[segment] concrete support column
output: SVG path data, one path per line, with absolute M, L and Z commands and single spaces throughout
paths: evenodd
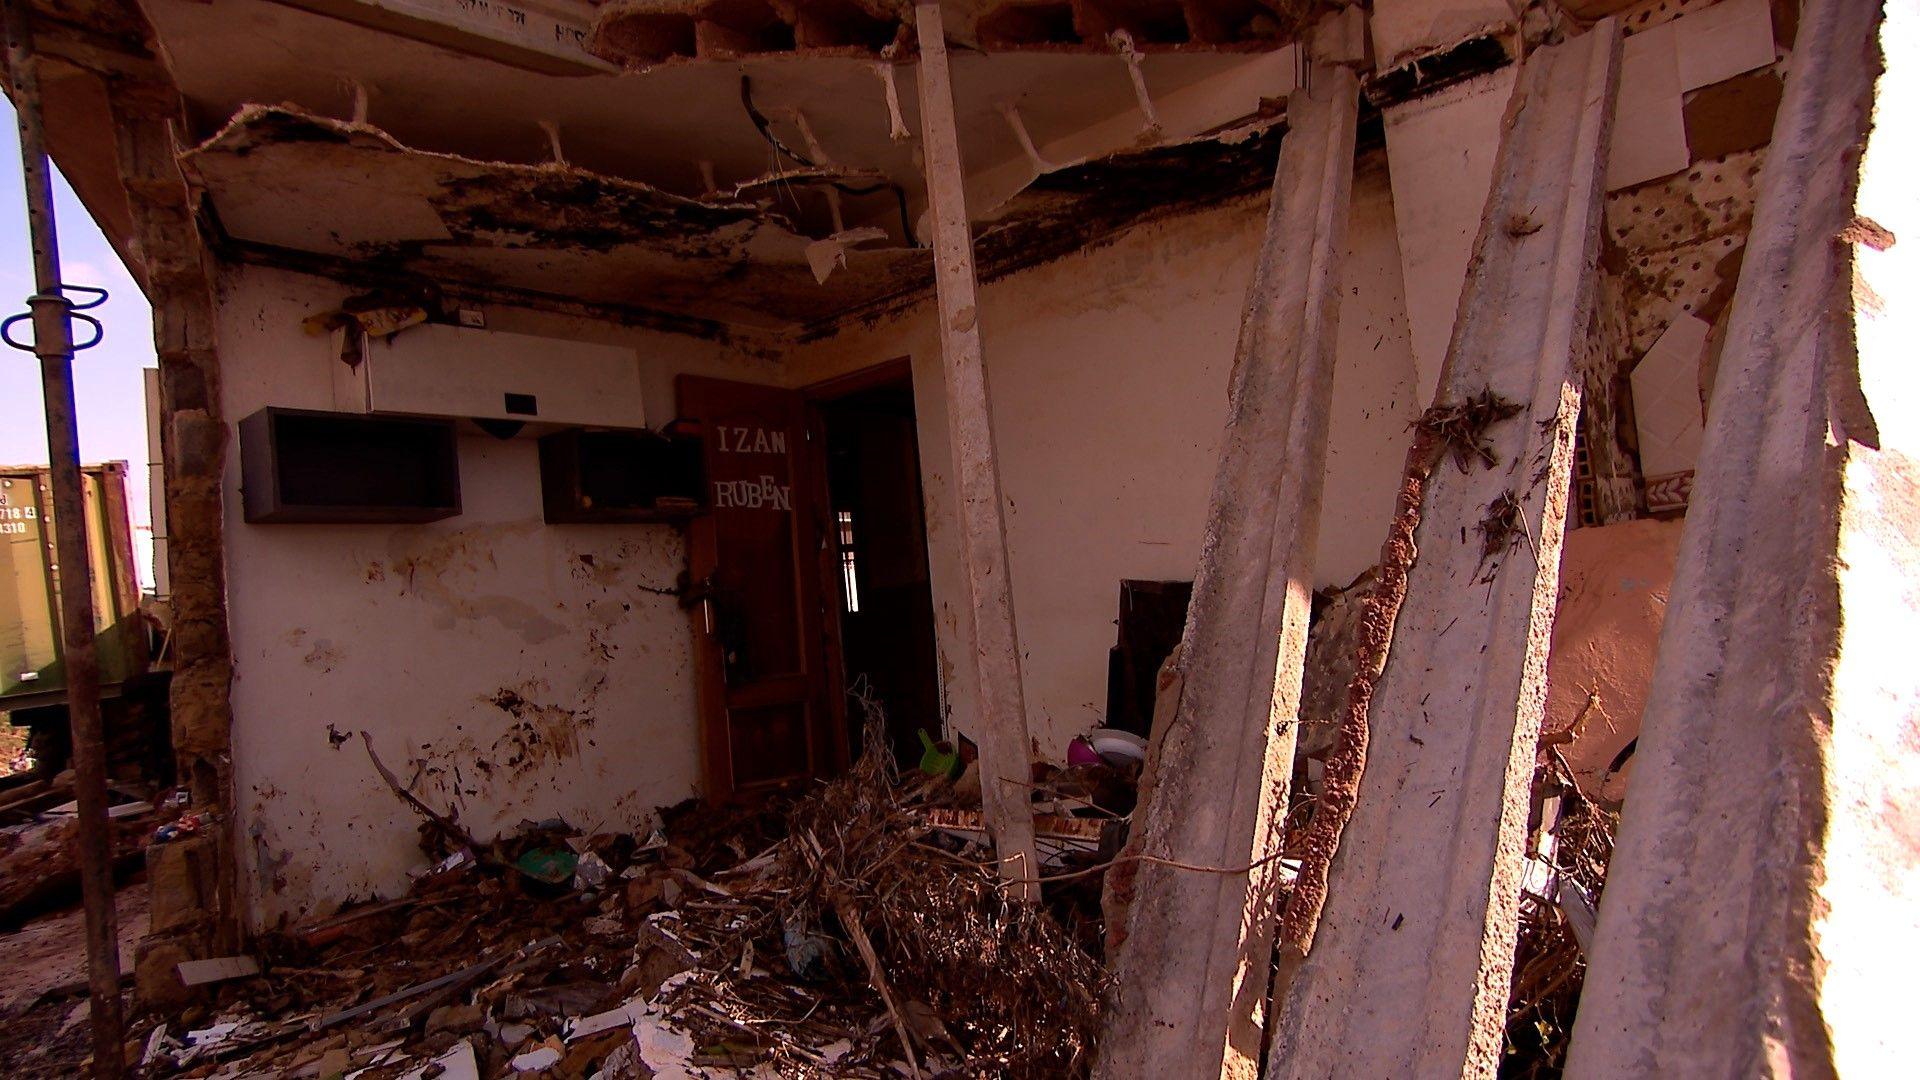
M 1312 90 L 1292 94 L 1263 247 L 1243 314 L 1223 447 L 1182 648 L 1184 689 L 1170 722 L 1156 709 L 1158 751 L 1150 800 L 1136 820 L 1133 847 L 1148 855 L 1227 871 L 1208 872 L 1141 863 L 1095 1074 L 1104 1077 L 1257 1075 L 1272 943 L 1277 864 L 1270 858 L 1284 818 L 1311 604 L 1312 575 L 1324 476 L 1341 280 L 1350 203 L 1357 108 L 1357 81 L 1351 70 L 1317 69 Z
M 138 974 L 141 997 L 154 1002 L 179 993 L 171 964 L 179 959 L 231 953 L 240 945 L 241 927 L 232 844 L 227 834 L 233 807 L 230 704 L 231 656 L 227 627 L 221 490 L 229 430 L 221 417 L 211 281 L 203 245 L 177 164 L 171 121 L 180 113 L 172 87 L 121 83 L 111 96 L 117 159 L 127 191 L 148 299 L 153 312 L 161 398 L 161 436 L 172 619 L 171 723 L 181 779 L 195 807 L 221 814 L 220 826 L 151 854 L 153 937 L 143 944 Z M 174 868 L 193 865 L 190 875 Z
M 1729 322 L 1667 614 L 1571 1050 L 1568 1077 L 1907 1075 L 1914 1071 L 1907 983 L 1920 948 L 1920 672 L 1911 650 L 1920 636 L 1920 403 L 1911 354 L 1919 323 L 1912 233 L 1920 230 L 1910 166 L 1920 148 L 1911 95 L 1920 87 L 1920 15 L 1911 4 L 1888 4 L 1880 52 L 1881 5 L 1865 0 L 1811 0 L 1804 6 Z
M 1492 1077 L 1499 1059 L 1515 939 L 1524 837 L 1580 400 L 1578 367 L 1593 316 L 1600 244 L 1602 174 L 1620 50 L 1618 29 L 1607 19 L 1586 34 L 1529 56 L 1502 124 L 1505 132 L 1434 407 L 1422 417 L 1384 556 L 1374 643 L 1392 645 L 1378 678 L 1363 665 L 1352 694 L 1364 766 L 1350 823 L 1332 861 L 1324 910 L 1297 976 L 1283 995 L 1267 1076 Z
M 921 60 L 919 81 L 923 148 L 932 220 L 937 295 L 948 413 L 973 630 L 979 716 L 974 736 L 980 752 L 983 816 L 1003 875 L 1023 899 L 1040 898 L 1031 807 L 1031 743 L 1027 728 L 1020 653 L 1007 554 L 1004 515 L 986 374 L 980 341 L 977 287 L 951 76 L 939 4 L 923 2 L 915 9 Z

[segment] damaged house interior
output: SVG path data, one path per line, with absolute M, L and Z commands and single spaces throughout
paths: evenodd
M 19 116 L 37 290 L 4 331 L 45 373 L 51 465 L 5 554 L 46 585 L 45 668 L 1 649 L 0 706 L 59 757 L 0 786 L 0 936 L 64 905 L 72 975 L 8 997 L 7 1075 L 345 1078 L 1874 1076 L 1902 1073 L 1903 977 L 1920 951 L 1920 472 L 1914 465 L 1919 204 L 1920 8 L 1852 0 L 6 0 L 6 88 Z M 92 294 L 61 275 L 48 171 L 56 167 L 151 303 L 154 594 L 104 586 L 132 549 L 73 528 L 87 491 L 125 515 L 116 466 L 79 468 L 70 381 Z

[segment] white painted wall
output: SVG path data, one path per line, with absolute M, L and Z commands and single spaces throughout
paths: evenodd
M 1395 206 L 1384 163 L 1376 157 L 1363 163 L 1356 173 L 1342 293 L 1323 512 L 1318 536 L 1315 587 L 1344 586 L 1378 561 L 1410 442 L 1409 427 L 1424 409 L 1431 391 L 1422 384 L 1411 341 L 1411 322 Z
M 417 792 L 483 837 L 556 815 L 581 829 L 629 829 L 696 790 L 698 763 L 689 624 L 674 598 L 645 591 L 672 587 L 685 564 L 682 533 L 671 526 L 547 526 L 542 522 L 535 442 L 474 434 L 460 439 L 463 514 L 434 524 L 400 526 L 248 525 L 240 517 L 238 454 L 231 454 L 226 483 L 228 601 L 235 662 L 233 746 L 242 885 L 255 926 L 350 898 L 403 891 L 407 869 L 420 865 L 415 816 L 382 784 L 358 738 L 333 742 L 366 730 L 385 763 L 404 779 L 421 773 Z M 236 421 L 267 405 L 331 408 L 329 341 L 303 334 L 301 319 L 336 306 L 349 289 L 323 281 L 271 270 L 238 269 L 224 275 L 219 317 L 225 415 Z M 493 328 L 630 346 L 644 378 L 649 423 L 672 418 L 671 376 L 682 369 L 773 382 L 772 365 L 734 357 L 709 342 L 498 309 L 488 312 Z
M 1070 737 L 1101 722 L 1120 580 L 1127 578 L 1191 579 L 1198 561 L 1239 319 L 1265 219 L 1265 198 L 1129 232 L 1113 244 L 1005 278 L 982 289 L 981 324 L 1003 487 L 1030 730 L 1042 754 L 1061 756 Z M 1358 173 L 1335 384 L 1327 498 L 1315 585 L 1344 584 L 1376 559 L 1406 448 L 1406 426 L 1418 412 L 1391 195 L 1378 164 Z M 801 350 L 789 362 L 796 385 L 904 355 L 912 357 L 943 683 L 952 719 L 964 731 L 973 725 L 971 638 L 954 506 L 938 340 L 931 319 L 919 313 Z
M 699 775 L 689 624 L 674 600 L 645 590 L 672 586 L 684 566 L 683 534 L 668 526 L 546 526 L 541 520 L 535 443 L 473 435 L 461 439 L 463 514 L 420 526 L 246 525 L 241 519 L 237 454 L 227 473 L 229 608 L 236 663 L 234 748 L 243 885 L 256 926 L 353 897 L 396 893 L 419 862 L 415 818 L 380 782 L 355 734 L 366 729 L 387 764 L 482 837 L 555 815 L 583 829 L 633 829 L 655 808 L 692 795 Z M 1242 304 L 1265 219 L 1264 198 L 1130 232 L 1115 243 L 995 282 L 983 291 L 982 324 L 1002 470 L 1031 728 L 1040 753 L 1058 757 L 1071 736 L 1101 721 L 1120 579 L 1190 579 L 1197 563 Z M 1345 583 L 1375 559 L 1417 406 L 1391 194 L 1378 163 L 1357 175 L 1316 586 Z M 796 386 L 906 354 L 913 359 L 944 692 L 958 726 L 971 727 L 974 671 L 951 489 L 940 356 L 929 312 L 923 308 L 875 328 L 797 349 L 784 363 L 747 357 L 712 343 L 506 309 L 489 310 L 491 328 L 634 347 L 651 425 L 673 417 L 672 376 L 681 370 Z M 236 421 L 267 405 L 332 408 L 329 341 L 302 333 L 302 318 L 334 307 L 349 290 L 322 280 L 265 269 L 236 269 L 223 278 L 220 324 L 225 414 Z

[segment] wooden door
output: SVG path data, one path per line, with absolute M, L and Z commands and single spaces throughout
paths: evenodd
M 689 552 L 706 796 L 714 802 L 804 783 L 843 766 L 846 746 L 836 697 L 830 694 L 831 664 L 822 606 L 821 555 L 826 525 L 819 490 L 817 443 L 811 438 L 806 404 L 800 394 L 785 389 L 683 375 L 676 382 L 679 411 L 701 434 L 708 511 L 691 526 Z

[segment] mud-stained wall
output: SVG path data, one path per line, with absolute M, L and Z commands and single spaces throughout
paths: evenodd
M 1070 737 L 1102 722 L 1121 579 L 1191 579 L 1196 568 L 1226 410 L 1227 385 L 1243 303 L 1265 221 L 1266 199 L 1258 199 L 1128 232 L 1116 242 L 986 285 L 980 303 L 983 344 L 1007 515 L 1007 530 L 1030 730 L 1041 754 L 1058 758 Z M 1383 167 L 1369 160 L 1358 169 L 1340 328 L 1327 482 L 1315 585 L 1344 584 L 1376 560 L 1406 444 L 1406 426 L 1418 412 L 1392 203 Z M 953 494 L 939 343 L 931 317 L 922 312 L 802 349 L 791 357 L 789 378 L 799 385 L 906 354 L 912 358 L 943 687 L 949 716 L 963 731 L 973 724 L 974 679 L 966 596 Z
M 255 925 L 351 898 L 394 892 L 420 862 L 416 819 L 381 783 L 356 735 L 366 729 L 387 765 L 482 837 L 556 815 L 583 829 L 633 829 L 656 807 L 693 794 L 699 774 L 689 623 L 670 591 L 684 566 L 683 534 L 668 526 L 545 526 L 532 439 L 461 438 L 463 514 L 426 526 L 247 525 L 240 520 L 237 460 L 227 469 L 228 556 L 236 670 L 234 753 L 243 889 Z M 1198 558 L 1241 310 L 1266 216 L 1263 198 L 1131 231 L 1112 243 L 987 285 L 981 305 L 1032 730 L 1040 754 L 1058 757 L 1073 734 L 1100 724 L 1121 579 L 1191 579 Z M 651 425 L 673 418 L 672 375 L 683 370 L 795 387 L 902 355 L 913 359 L 943 691 L 952 719 L 971 727 L 974 672 L 952 492 L 938 339 L 926 307 L 768 360 L 712 343 L 509 309 L 488 309 L 490 328 L 635 347 Z M 1344 584 L 1375 559 L 1410 421 L 1418 409 L 1391 195 L 1378 161 L 1360 166 L 1350 236 L 1317 585 Z M 258 268 L 226 272 L 221 299 L 225 415 L 238 420 L 267 405 L 332 408 L 330 344 L 302 332 L 301 319 L 334 307 L 350 290 L 324 280 Z
M 673 526 L 547 526 L 542 521 L 536 445 L 530 437 L 501 440 L 475 433 L 459 439 L 463 514 L 434 524 L 399 526 L 248 525 L 240 519 L 238 455 L 231 455 L 226 481 L 229 606 L 235 655 L 233 747 L 240 874 L 248 915 L 256 927 L 351 898 L 399 892 L 421 860 L 416 818 L 379 779 L 356 732 L 367 731 L 384 762 L 431 804 L 447 810 L 483 839 L 529 820 L 560 817 L 583 830 L 634 829 L 657 807 L 692 795 L 699 775 L 689 622 L 671 592 L 684 566 L 684 534 Z M 272 270 L 240 269 L 223 274 L 220 311 L 225 415 L 236 421 L 266 405 L 332 408 L 328 341 L 302 333 L 302 318 L 337 306 L 347 288 Z M 491 308 L 491 328 L 633 346 L 644 377 L 650 423 L 672 418 L 671 375 L 682 369 L 773 382 L 767 363 L 734 358 L 712 343 Z

